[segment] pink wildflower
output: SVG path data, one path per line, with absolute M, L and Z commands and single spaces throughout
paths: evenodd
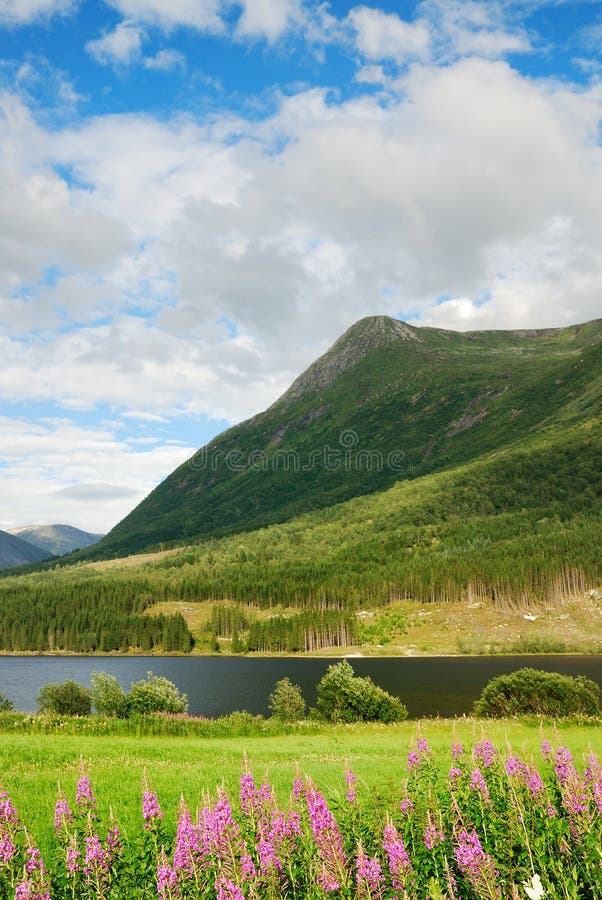
M 157 795 L 153 791 L 145 790 L 142 799 L 142 810 L 143 826 L 144 830 L 149 831 L 153 830 L 163 818 L 164 816 L 158 801 Z
M 394 825 L 388 824 L 384 827 L 383 840 L 383 849 L 387 855 L 389 871 L 392 877 L 392 883 L 395 891 L 402 892 L 406 890 L 412 874 L 412 865 L 403 841 Z
M 81 776 L 78 781 L 76 791 L 76 797 L 75 801 L 77 805 L 82 813 L 94 812 L 96 808 L 96 799 L 92 791 L 89 776 Z
M 360 843 L 356 859 L 356 875 L 358 891 L 358 898 L 365 898 L 365 900 L 382 897 L 382 889 L 384 878 L 380 862 L 377 857 L 368 857 Z
M 55 804 L 54 823 L 55 832 L 57 836 L 64 830 L 66 831 L 73 822 L 73 814 L 69 806 L 67 799 L 63 797 L 58 799 Z
M 355 789 L 355 786 L 357 782 L 357 778 L 351 770 L 347 770 L 345 774 L 346 789 L 346 799 L 349 804 L 353 804 L 357 797 L 357 793 Z
M 496 751 L 491 740 L 485 739 L 480 743 L 475 745 L 473 753 L 475 760 L 481 760 L 485 768 L 489 768 L 494 763 L 496 756 Z
M 480 769 L 477 767 L 471 771 L 470 788 L 471 790 L 478 791 L 486 802 L 490 800 L 489 790 Z

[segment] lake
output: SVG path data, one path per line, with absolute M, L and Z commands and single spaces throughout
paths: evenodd
M 44 684 L 69 679 L 88 685 L 93 671 L 102 671 L 114 675 L 125 690 L 149 671 L 167 677 L 188 695 L 191 714 L 213 717 L 243 708 L 254 713 L 268 714 L 267 701 L 276 681 L 286 676 L 301 686 L 309 704 L 315 703 L 315 686 L 329 665 L 339 659 L 311 658 L 181 657 L 86 657 L 0 656 L 0 692 L 12 700 L 16 709 L 28 712 L 36 711 L 36 695 Z M 401 698 L 408 708 L 410 716 L 454 716 L 470 712 L 473 701 L 492 677 L 526 666 L 573 675 L 585 675 L 602 686 L 602 656 L 497 656 L 489 657 L 353 658 L 349 660 L 357 675 L 368 675 L 380 686 Z

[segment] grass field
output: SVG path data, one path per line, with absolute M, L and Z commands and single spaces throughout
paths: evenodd
M 170 828 L 174 823 L 181 794 L 193 809 L 199 805 L 204 791 L 211 791 L 221 784 L 235 797 L 245 755 L 257 780 L 269 779 L 281 801 L 287 800 L 293 779 L 299 770 L 312 778 L 330 799 L 345 795 L 344 771 L 350 766 L 359 778 L 360 788 L 369 797 L 372 791 L 389 798 L 398 797 L 407 772 L 405 757 L 419 735 L 427 738 L 441 767 L 449 767 L 451 740 L 469 743 L 489 737 L 499 749 L 505 750 L 507 745 L 540 763 L 540 743 L 543 737 L 569 747 L 579 762 L 588 751 L 602 749 L 602 724 L 530 724 L 508 720 L 490 721 L 472 719 L 424 720 L 387 725 L 324 726 L 307 734 L 219 738 L 54 735 L 0 733 L 0 779 L 43 851 L 49 847 L 52 833 L 54 805 L 58 783 L 69 798 L 73 797 L 80 767 L 83 763 L 98 799 L 100 816 L 105 821 L 111 807 L 125 835 L 139 833 L 141 796 L 145 777 L 157 792 Z

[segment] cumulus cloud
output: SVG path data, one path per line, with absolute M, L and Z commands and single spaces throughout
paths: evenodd
M 40 19 L 49 18 L 54 15 L 71 12 L 79 4 L 79 0 L 0 0 L 0 23 L 11 25 L 25 25 Z
M 94 532 L 105 532 L 132 509 L 159 481 L 192 454 L 194 447 L 164 445 L 141 449 L 119 438 L 118 430 L 105 428 L 85 428 L 65 419 L 49 419 L 36 424 L 11 417 L 0 417 L 0 457 L 4 461 L 0 471 L 0 488 L 3 500 L 0 516 L 0 529 L 65 521 Z
M 173 49 L 162 49 L 155 54 L 155 56 L 145 58 L 144 62 L 145 68 L 163 72 L 175 69 L 185 70 L 186 66 L 186 61 L 183 54 Z
M 318 88 L 282 99 L 276 114 L 259 122 L 223 114 L 201 123 L 182 115 L 164 123 L 142 115 L 107 116 L 49 133 L 39 128 L 16 99 L 7 108 L 3 163 L 12 177 L 0 189 L 10 191 L 3 212 L 12 240 L 0 244 L 5 293 L 0 304 L 0 396 L 14 400 L 54 400 L 73 410 L 108 404 L 117 409 L 168 418 L 177 413 L 236 421 L 268 405 L 348 324 L 365 314 L 387 313 L 452 328 L 556 326 L 594 317 L 602 274 L 602 152 L 596 140 L 602 112 L 601 91 L 537 82 L 520 76 L 504 62 L 468 58 L 444 67 L 412 64 L 386 99 L 362 96 L 342 102 Z M 44 266 L 59 258 L 66 270 L 44 279 Z M 86 480 L 112 483 L 111 476 Z M 68 182 L 56 173 L 68 169 Z M 28 294 L 16 292 L 26 282 Z
M 271 42 L 276 40 L 293 25 L 301 21 L 301 12 L 299 3 L 295 0 L 241 0 L 242 12 L 237 24 L 236 31 L 239 36 L 248 37 L 264 37 Z
M 408 23 L 395 14 L 388 14 L 376 8 L 362 6 L 354 8 L 349 14 L 348 21 L 356 36 L 356 45 L 361 54 L 371 60 L 392 59 L 399 62 L 414 58 L 424 58 L 430 54 L 431 38 L 428 28 L 422 22 Z
M 97 39 L 87 42 L 86 49 L 100 64 L 123 65 L 129 65 L 141 56 L 141 50 L 143 33 L 140 27 L 131 21 L 125 20 L 118 24 L 114 30 Z
M 222 0 L 107 0 L 111 5 L 128 19 L 159 26 L 168 29 L 178 26 L 188 26 L 204 31 L 221 32 L 224 27 L 220 13 L 222 5 Z

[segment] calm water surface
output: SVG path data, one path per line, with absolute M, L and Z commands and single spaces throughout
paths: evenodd
M 315 686 L 330 664 L 338 659 L 295 658 L 169 657 L 46 657 L 0 657 L 0 692 L 11 699 L 17 710 L 35 712 L 37 695 L 43 684 L 71 679 L 89 686 L 92 671 L 103 671 L 114 675 L 125 690 L 149 671 L 167 677 L 188 695 L 191 714 L 215 716 L 242 709 L 255 713 L 268 714 L 267 701 L 276 681 L 286 676 L 301 686 L 309 703 L 315 703 Z M 388 658 L 354 658 L 349 660 L 357 675 L 368 675 L 380 686 L 401 698 L 412 716 L 452 716 L 470 712 L 473 701 L 491 677 L 526 666 L 573 675 L 583 674 L 602 686 L 602 656 L 498 656 L 492 657 Z

